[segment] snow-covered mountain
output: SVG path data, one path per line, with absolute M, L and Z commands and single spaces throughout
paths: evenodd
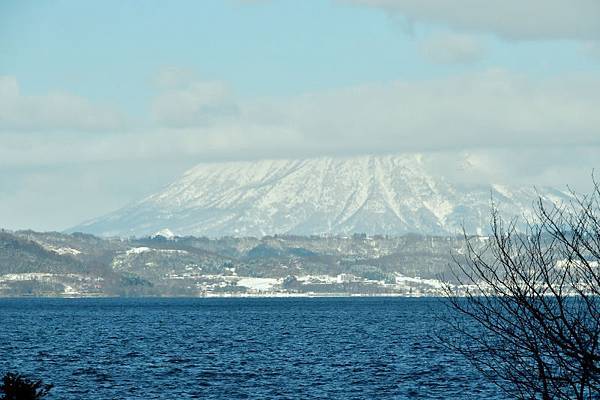
M 443 177 L 427 171 L 422 155 L 406 155 L 367 156 L 338 158 L 328 157 L 299 160 L 273 160 L 199 164 L 163 190 L 116 212 L 82 224 L 71 230 L 110 236 L 148 235 L 167 229 L 177 235 L 216 236 L 260 236 L 280 233 L 297 234 L 345 234 L 362 232 L 370 234 L 402 234 L 411 232 L 429 234 L 453 234 L 459 232 L 463 225 L 472 233 L 484 233 L 489 225 L 490 199 L 494 199 L 504 216 L 509 217 L 528 213 L 536 196 L 534 188 L 512 187 L 500 185 L 463 185 L 451 183 Z M 560 201 L 568 197 L 568 193 L 550 188 L 537 188 L 537 194 L 550 201 Z

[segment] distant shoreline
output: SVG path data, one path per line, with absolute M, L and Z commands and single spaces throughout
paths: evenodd
M 271 293 L 269 294 L 214 294 L 198 296 L 110 296 L 101 294 L 95 295 L 69 296 L 54 295 L 42 296 L 37 295 L 33 296 L 24 295 L 18 296 L 0 296 L 0 300 L 11 299 L 197 299 L 220 298 L 238 298 L 242 299 L 253 298 L 369 298 L 367 297 L 376 298 L 392 297 L 395 298 L 440 298 L 445 297 L 440 295 L 426 295 L 420 294 L 416 295 L 396 294 L 391 293 L 381 294 L 363 294 L 341 293 L 325 293 L 321 294 L 309 293 L 292 293 L 288 294 L 284 293 L 276 294 Z

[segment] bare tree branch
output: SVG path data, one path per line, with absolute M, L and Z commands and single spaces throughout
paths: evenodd
M 540 199 L 535 203 L 533 217 L 523 222 L 516 220 L 504 221 L 493 203 L 491 215 L 491 233 L 489 237 L 471 237 L 464 233 L 466 245 L 463 254 L 453 256 L 453 277 L 456 284 L 446 284 L 445 292 L 450 313 L 446 321 L 452 332 L 459 333 L 460 341 L 449 341 L 445 335 L 440 335 L 446 346 L 462 354 L 482 373 L 513 397 L 521 399 L 600 399 L 600 186 L 593 177 L 594 188 L 591 194 L 582 196 L 571 191 L 572 199 L 570 203 L 550 204 Z

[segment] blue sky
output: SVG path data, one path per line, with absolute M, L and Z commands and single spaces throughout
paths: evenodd
M 484 32 L 480 40 L 485 43 L 487 56 L 473 64 L 436 65 L 423 58 L 419 50 L 420 41 L 432 34 L 449 32 L 447 28 L 426 22 L 409 24 L 379 9 L 327 1 L 259 1 L 253 2 L 215 0 L 211 1 L 113 1 L 91 2 L 61 1 L 4 1 L 0 7 L 2 21 L 0 32 L 2 36 L 0 74 L 16 76 L 24 93 L 39 94 L 54 90 L 69 91 L 95 101 L 115 104 L 127 111 L 143 116 L 144 107 L 155 92 L 151 81 L 162 68 L 175 66 L 192 70 L 205 80 L 223 80 L 229 82 L 240 96 L 290 95 L 369 82 L 382 82 L 398 79 L 422 79 L 489 67 L 505 67 L 533 74 L 554 74 L 566 71 L 597 71 L 598 63 L 581 51 L 579 42 L 571 40 L 535 41 L 505 41 Z
M 6 228 L 62 229 L 116 208 L 160 187 L 199 161 L 409 151 L 477 154 L 491 165 L 515 164 L 532 172 L 516 176 L 510 165 L 490 178 L 525 184 L 563 184 L 587 179 L 600 153 L 600 123 L 595 112 L 600 102 L 600 2 L 586 0 L 489 1 L 484 8 L 472 0 L 458 0 L 450 7 L 434 0 L 186 1 L 117 1 L 85 2 L 73 1 L 5 1 L 0 4 L 0 222 Z M 520 158 L 505 162 L 507 154 Z

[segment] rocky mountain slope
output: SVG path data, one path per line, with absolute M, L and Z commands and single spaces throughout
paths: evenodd
M 189 235 L 214 237 L 227 236 L 260 236 L 276 234 L 348 234 L 362 232 L 369 234 L 390 234 L 397 235 L 409 233 L 444 235 L 458 233 L 463 226 L 471 233 L 485 233 L 489 224 L 490 199 L 496 201 L 503 215 L 508 218 L 527 213 L 538 194 L 548 201 L 561 201 L 568 197 L 567 193 L 551 188 L 527 188 L 496 185 L 465 185 L 451 183 L 442 176 L 433 174 L 424 167 L 423 156 L 415 154 L 337 158 L 328 157 L 300 160 L 272 160 L 201 164 L 185 173 L 182 177 L 161 191 L 118 211 L 75 227 L 70 231 L 80 231 L 106 236 L 145 236 L 167 228 L 178 236 Z

